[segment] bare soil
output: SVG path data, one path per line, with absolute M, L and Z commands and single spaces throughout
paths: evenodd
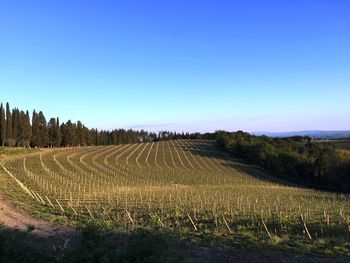
M 4 154 L 0 154 L 0 159 L 3 159 L 9 157 L 9 155 Z
M 45 249 L 49 250 L 54 249 L 58 247 L 67 247 L 72 240 L 76 235 L 75 231 L 65 226 L 63 226 L 35 218 L 25 212 L 20 210 L 14 206 L 4 199 L 4 197 L 0 192 L 0 224 L 8 230 L 18 231 L 25 232 L 30 232 L 33 237 L 33 241 L 38 242 L 38 245 L 42 245 Z

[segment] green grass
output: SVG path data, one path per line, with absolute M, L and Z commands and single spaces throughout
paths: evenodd
M 38 148 L 29 148 L 11 147 L 1 147 L 0 145 L 0 157 L 14 156 L 22 154 L 32 153 L 40 151 L 40 149 Z
M 175 243 L 171 236 L 164 232 L 158 231 L 155 232 L 141 229 L 137 229 L 126 233 L 117 232 L 96 223 L 89 223 L 80 229 L 81 233 L 75 246 L 66 248 L 58 247 L 53 251 L 40 248 L 45 239 L 34 238 L 29 233 L 8 230 L 0 226 L 0 262 L 45 262 L 68 263 L 83 262 L 87 263 L 102 262 L 148 262 L 152 263 L 163 262 L 185 262 L 184 256 L 174 250 Z
M 344 160 L 350 160 L 350 150 L 340 149 L 338 149 L 336 150 L 339 156 L 339 158 L 343 159 Z
M 199 141 L 179 140 L 144 144 L 58 149 L 20 156 L 1 161 L 8 171 L 32 191 L 32 197 L 25 193 L 4 170 L 0 170 L 1 189 L 20 207 L 39 217 L 72 225 L 88 225 L 91 220 L 102 223 L 115 231 L 129 233 L 141 228 L 146 231 L 160 231 L 194 244 L 228 247 L 240 247 L 257 250 L 280 249 L 289 251 L 335 255 L 350 255 L 349 237 L 350 213 L 349 195 L 313 190 L 276 179 L 250 166 L 237 162 L 215 148 L 214 143 L 209 141 Z M 312 238 L 307 237 L 304 222 Z

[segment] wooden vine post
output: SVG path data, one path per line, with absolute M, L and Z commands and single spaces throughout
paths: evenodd
M 312 240 L 312 238 L 310 234 L 305 221 L 304 218 L 303 214 L 301 212 L 301 219 L 306 233 L 309 239 Z

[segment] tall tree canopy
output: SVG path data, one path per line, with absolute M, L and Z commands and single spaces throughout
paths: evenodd
M 185 138 L 190 139 L 209 138 L 213 139 L 213 134 L 201 134 L 197 133 L 193 134 L 164 131 L 157 134 L 144 131 L 137 131 L 130 129 L 115 129 L 111 131 L 107 130 L 89 129 L 80 121 L 74 122 L 69 120 L 65 123 L 60 123 L 59 118 L 50 118 L 48 123 L 43 112 L 34 110 L 31 119 L 28 112 L 21 111 L 17 108 L 10 109 L 10 105 L 6 102 L 6 110 L 1 103 L 0 112 L 0 144 L 9 146 L 34 147 L 68 147 L 77 146 L 100 145 L 108 145 L 132 143 Z
M 9 146 L 15 146 L 15 140 L 13 139 L 12 128 L 12 116 L 10 108 L 9 103 L 6 103 L 6 145 Z
M 4 146 L 6 141 L 6 120 L 5 111 L 2 103 L 1 102 L 0 109 L 0 142 L 2 146 Z

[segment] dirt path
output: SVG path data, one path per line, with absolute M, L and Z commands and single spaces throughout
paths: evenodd
M 15 207 L 3 198 L 5 197 L 0 193 L 0 225 L 4 226 L 8 230 L 15 231 L 30 232 L 37 241 L 42 241 L 42 244 L 47 248 L 53 248 L 59 246 L 67 246 L 71 241 L 75 231 L 63 226 L 58 225 L 50 222 L 37 219 Z
M 30 232 L 34 234 L 39 237 L 46 238 L 53 238 L 64 239 L 71 235 L 73 231 L 67 227 L 58 225 L 50 222 L 34 218 L 30 215 L 22 210 L 17 208 L 8 201 L 6 199 L 4 195 L 0 191 L 0 224 L 10 230 L 16 230 L 26 232 Z M 9 156 L 1 154 L 0 159 L 4 159 Z M 44 151 L 48 151 L 52 149 L 48 149 Z

